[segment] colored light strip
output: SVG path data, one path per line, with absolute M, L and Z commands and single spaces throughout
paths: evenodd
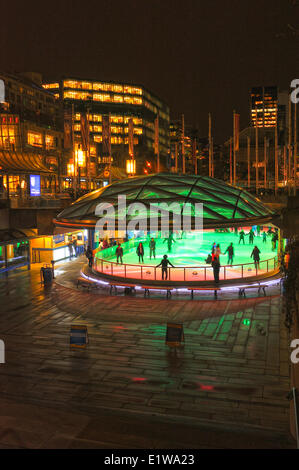
M 243 288 L 251 287 L 252 285 L 253 284 L 248 284 L 246 285 L 237 285 L 225 287 L 221 287 L 221 290 L 228 291 L 234 291 Z M 281 278 L 277 278 L 277 279 L 271 281 L 267 281 L 259 282 L 260 287 L 261 286 L 272 286 L 280 284 L 281 280 Z M 88 280 L 101 284 L 105 285 L 109 285 L 109 282 L 102 281 L 85 275 L 85 274 L 81 272 L 82 277 L 83 277 Z M 176 290 L 178 292 L 185 292 L 189 293 L 190 291 L 186 288 L 177 288 L 174 285 L 172 290 Z M 157 289 L 151 289 L 160 292 L 164 292 L 166 288 L 162 288 L 157 286 Z M 142 286 L 134 286 L 136 287 L 134 288 L 139 290 L 145 288 Z M 125 289 L 126 286 L 120 284 L 115 286 L 119 288 L 124 287 Z M 204 286 L 202 286 L 202 287 L 204 291 Z M 208 291 L 211 288 L 207 288 Z

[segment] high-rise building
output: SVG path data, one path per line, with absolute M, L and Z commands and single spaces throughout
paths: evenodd
M 65 109 L 74 109 L 73 122 L 75 140 L 80 143 L 81 135 L 81 120 L 82 114 L 86 114 L 89 122 L 89 133 L 91 145 L 96 146 L 96 152 L 91 162 L 99 170 L 108 162 L 103 155 L 102 143 L 103 139 L 103 116 L 110 115 L 112 156 L 114 160 L 113 164 L 124 169 L 126 159 L 129 155 L 128 147 L 129 143 L 129 119 L 133 119 L 134 144 L 137 158 L 137 168 L 143 164 L 143 160 L 154 156 L 155 134 L 155 120 L 159 115 L 159 148 L 162 167 L 166 162 L 169 150 L 169 107 L 161 100 L 142 86 L 123 83 L 107 82 L 96 80 L 80 79 L 69 77 L 52 82 L 44 83 L 44 88 L 52 93 L 61 100 Z
M 278 113 L 278 88 L 275 86 L 269 86 L 267 87 L 256 87 L 252 88 L 251 93 L 251 123 L 253 127 L 275 127 L 277 123 Z

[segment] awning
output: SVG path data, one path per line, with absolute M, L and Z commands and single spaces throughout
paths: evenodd
M 54 170 L 50 170 L 43 164 L 41 155 L 30 153 L 25 153 L 9 151 L 4 150 L 0 150 L 0 171 L 16 173 L 38 173 L 55 174 Z

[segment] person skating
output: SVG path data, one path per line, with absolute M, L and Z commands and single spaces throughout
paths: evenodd
M 240 244 L 242 240 L 244 245 L 245 243 L 245 233 L 243 229 L 239 234 L 239 244 Z
M 255 246 L 251 254 L 251 256 L 254 260 L 256 270 L 257 269 L 259 268 L 260 257 L 260 253 L 261 253 L 258 247 L 256 246 Z
M 93 253 L 90 247 L 88 247 L 86 251 L 86 256 L 89 262 L 89 267 L 92 267 L 93 257 Z
M 139 258 L 139 264 L 142 260 L 142 264 L 144 261 L 144 248 L 142 243 L 141 241 L 138 245 L 137 250 L 136 252 Z
M 173 237 L 173 233 L 172 232 L 170 233 L 168 238 L 165 238 L 163 243 L 165 243 L 167 240 L 168 249 L 168 253 L 171 253 L 172 249 L 172 244 L 175 243 L 176 243 Z
M 159 265 L 156 266 L 157 268 L 161 266 L 162 266 L 162 280 L 164 280 L 164 276 L 166 281 L 168 277 L 168 263 L 171 267 L 175 268 L 174 267 L 170 261 L 168 260 L 168 256 L 166 255 L 164 255 L 162 260 Z
M 277 242 L 278 240 L 278 236 L 277 232 L 274 232 L 272 235 L 272 251 L 275 251 L 276 249 Z
M 123 248 L 122 248 L 120 243 L 119 243 L 116 250 L 117 263 L 119 263 L 119 258 L 121 262 L 122 265 L 123 263 Z
M 267 234 L 265 230 L 263 233 L 263 243 L 267 243 Z
M 251 244 L 253 244 L 255 235 L 253 230 L 251 229 L 249 233 L 248 232 L 249 238 L 249 244 L 253 245 Z
M 222 255 L 221 249 L 219 243 L 216 247 L 215 255 L 218 260 L 220 259 L 220 255 Z
M 228 264 L 232 265 L 233 263 L 234 256 L 234 252 L 233 243 L 231 243 L 227 248 L 224 254 L 228 253 L 228 259 L 227 264 L 230 265 Z
M 154 259 L 156 259 L 156 242 L 153 237 L 152 239 L 151 237 L 150 244 L 150 258 L 151 260 L 153 255 Z
M 211 248 L 211 253 L 212 255 L 216 253 L 216 250 L 217 246 L 216 242 L 214 242 Z

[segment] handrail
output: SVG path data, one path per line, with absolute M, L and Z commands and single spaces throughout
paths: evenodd
M 168 268 L 171 269 L 197 269 L 212 268 L 212 266 L 208 266 L 202 265 L 200 266 L 177 266 L 173 268 Z M 232 268 L 241 266 L 256 265 L 254 264 L 256 263 L 252 262 L 251 263 L 247 263 L 232 265 L 222 265 L 219 267 L 224 268 Z M 153 265 L 137 264 L 133 264 L 123 263 L 123 265 L 129 266 L 149 268 L 153 268 L 157 266 Z M 107 260 L 103 258 L 101 258 L 95 257 L 98 259 L 103 261 L 104 262 L 121 266 L 121 264 L 114 261 Z M 277 259 L 277 256 L 274 257 L 266 260 L 260 260 L 259 264 L 268 262 Z
M 106 260 L 102 258 L 96 256 L 94 261 L 94 265 L 95 269 L 99 272 L 104 272 L 104 265 L 109 265 L 111 271 L 111 275 L 113 275 L 113 271 L 115 273 L 114 266 L 124 267 L 125 277 L 127 277 L 127 272 L 129 267 L 135 268 L 139 268 L 140 272 L 141 280 L 144 276 L 144 269 L 154 269 L 154 273 L 155 281 L 157 278 L 157 266 L 153 265 L 135 264 L 127 264 L 125 263 L 121 264 L 114 261 Z M 257 267 L 255 262 L 247 263 L 233 265 L 227 265 L 221 266 L 220 277 L 222 277 L 221 272 L 223 272 L 223 279 L 225 280 L 229 279 L 229 273 L 226 271 L 230 269 L 240 268 L 240 274 L 239 278 L 243 278 L 248 276 L 244 276 L 244 267 L 248 266 L 252 267 L 255 273 L 249 277 L 255 275 L 257 276 L 259 270 L 263 270 L 263 268 Z M 213 267 L 204 265 L 202 266 L 179 266 L 172 268 L 168 268 L 169 280 L 171 280 L 172 274 L 174 272 L 183 271 L 184 279 L 184 283 L 186 280 L 186 271 L 190 269 L 194 270 L 198 270 L 204 273 L 204 280 L 207 281 L 207 272 L 208 270 L 212 271 Z M 270 259 L 260 261 L 260 265 L 264 263 L 266 272 L 268 273 L 272 271 L 272 269 L 269 270 L 269 262 L 273 261 L 273 269 L 274 271 L 276 266 L 277 260 L 277 256 Z M 100 262 L 102 266 L 98 267 L 98 262 Z M 116 276 L 118 274 L 114 274 Z

